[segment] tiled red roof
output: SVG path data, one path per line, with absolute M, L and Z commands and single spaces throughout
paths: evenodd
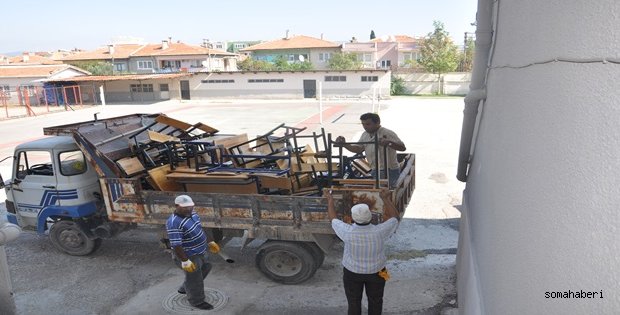
M 235 56 L 235 54 L 229 52 L 218 50 L 206 48 L 199 46 L 189 45 L 184 43 L 180 43 L 169 43 L 167 48 L 163 50 L 163 44 L 152 44 L 146 45 L 141 48 L 132 54 L 131 56 L 168 56 L 191 55 L 210 55 L 231 56 Z
M 336 43 L 320 39 L 307 36 L 300 35 L 298 36 L 294 36 L 287 39 L 287 38 L 266 42 L 254 45 L 240 50 L 241 51 L 271 50 L 295 49 L 306 48 L 337 48 L 341 46 Z
M 63 64 L 59 64 L 57 65 L 21 65 L 17 66 L 13 65 L 5 66 L 0 66 L 0 77 L 48 77 L 53 75 L 59 72 L 67 69 L 71 69 L 82 72 L 85 74 L 91 74 L 84 70 L 69 65 Z
M 133 80 L 165 79 L 177 78 L 192 75 L 188 73 L 174 73 L 172 74 L 138 74 L 128 75 L 106 76 L 84 76 L 68 78 L 48 80 L 45 81 L 52 82 L 89 82 L 93 81 L 97 82 L 108 81 Z
M 8 63 L 12 65 L 34 65 L 38 64 L 43 65 L 62 64 L 62 62 L 54 60 L 44 57 L 36 55 L 23 55 L 21 56 L 17 56 L 8 58 Z M 25 62 L 24 59 L 28 59 Z
M 110 60 L 114 57 L 116 59 L 127 59 L 133 53 L 144 46 L 139 44 L 119 44 L 114 46 L 114 53 L 110 54 L 108 46 L 101 47 L 93 51 L 89 51 L 81 52 L 57 59 L 63 61 L 88 60 Z
M 389 35 L 391 36 L 382 37 L 378 37 L 374 39 L 371 40 L 371 42 L 396 42 L 400 43 L 411 42 L 416 42 L 419 40 L 415 38 L 407 35 Z
M 235 56 L 235 54 L 224 51 L 205 48 L 200 46 L 189 45 L 184 43 L 169 43 L 167 49 L 163 49 L 162 44 L 148 44 L 144 45 L 136 44 L 120 44 L 114 45 L 114 51 L 112 55 L 108 46 L 101 47 L 93 51 L 81 52 L 57 59 L 63 61 L 90 60 L 110 60 L 114 57 L 116 59 L 127 59 L 135 56 L 139 57 L 156 56 L 172 56 L 195 55 Z

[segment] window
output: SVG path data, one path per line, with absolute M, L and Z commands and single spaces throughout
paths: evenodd
M 19 153 L 16 173 L 16 178 L 23 179 L 27 176 L 33 175 L 46 176 L 52 176 L 54 175 L 52 159 L 50 153 L 46 151 L 23 151 Z
M 281 83 L 285 81 L 282 79 L 248 79 L 248 83 Z
M 325 82 L 343 81 L 342 82 L 346 81 L 346 76 L 325 76 Z
M 402 66 L 411 65 L 413 62 L 418 60 L 419 58 L 418 52 L 403 52 L 399 57 L 400 66 Z
M 181 68 L 181 61 L 179 60 L 165 60 L 161 62 L 161 67 L 164 68 L 177 68 L 175 69 Z
M 389 68 L 391 65 L 391 60 L 381 60 L 380 63 L 380 67 L 383 68 Z
M 236 82 L 232 79 L 223 79 L 221 80 L 201 80 L 202 83 L 209 83 L 207 84 L 216 83 L 232 83 Z
M 122 72 L 126 71 L 126 65 L 123 63 L 115 63 L 114 66 L 116 71 Z
M 169 91 L 169 87 L 168 84 L 160 84 L 159 86 L 159 90 L 162 92 L 166 92 Z
M 361 76 L 361 81 L 364 82 L 378 81 L 378 76 Z
M 358 61 L 361 61 L 367 63 L 372 62 L 372 54 L 370 53 L 366 53 L 362 54 L 359 54 L 357 55 L 358 59 Z
M 244 43 L 235 43 L 234 46 L 235 48 L 240 49 L 245 48 L 246 46 L 246 44 Z
M 330 53 L 319 53 L 319 61 L 327 62 L 327 61 L 331 59 L 332 54 Z
M 10 87 L 7 85 L 2 85 L 4 86 L 0 86 L 0 97 L 10 98 L 11 94 L 10 91 Z
M 78 150 L 74 151 L 63 152 L 59 154 L 60 168 L 60 173 L 65 176 L 72 176 L 81 174 L 86 172 L 87 168 L 85 161 L 85 158 L 82 152 Z
M 138 61 L 138 69 L 153 69 L 153 62 L 151 61 Z
M 131 92 L 153 92 L 153 84 L 131 84 L 130 87 Z

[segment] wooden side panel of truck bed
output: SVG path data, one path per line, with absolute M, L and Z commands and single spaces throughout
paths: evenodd
M 164 225 L 166 220 L 174 210 L 174 198 L 180 194 L 188 194 L 194 199 L 196 212 L 201 216 L 204 227 L 243 230 L 249 233 L 248 237 L 287 240 L 310 241 L 313 234 L 334 234 L 327 216 L 327 203 L 323 197 L 313 197 L 282 195 L 244 194 L 222 194 L 191 192 L 174 192 L 142 190 L 138 180 L 129 178 L 101 178 L 100 182 L 106 206 L 107 215 L 111 221 Z M 373 212 L 373 223 L 382 222 L 382 204 L 378 189 L 358 187 L 334 187 L 335 203 L 340 218 L 350 223 L 350 207 L 357 202 L 367 202 Z M 415 187 L 415 155 L 407 154 L 404 166 L 393 194 L 394 201 L 402 217 Z

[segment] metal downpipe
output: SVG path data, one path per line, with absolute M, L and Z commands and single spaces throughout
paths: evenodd
M 493 13 L 493 0 L 479 0 L 478 3 L 476 27 L 476 46 L 474 64 L 470 86 L 470 90 L 464 100 L 465 103 L 458 162 L 457 177 L 458 181 L 467 182 L 468 168 L 473 154 L 472 149 L 472 143 L 480 102 L 486 99 L 486 84 L 487 72 L 490 61 L 493 39 L 493 27 L 492 23 Z

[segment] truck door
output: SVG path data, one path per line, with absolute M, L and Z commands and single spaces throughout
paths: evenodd
M 58 195 L 56 187 L 57 186 L 54 167 L 52 161 L 52 154 L 48 151 L 19 151 L 13 172 L 13 181 L 11 189 L 18 219 L 21 226 L 31 226 L 36 227 L 37 223 L 37 216 L 41 209 L 49 205 L 58 205 Z
M 87 163 L 83 154 L 80 150 L 70 150 L 72 151 L 55 152 L 55 156 L 59 159 L 57 163 L 59 172 L 56 176 L 58 197 L 57 199 L 61 206 L 70 206 L 83 204 L 89 201 L 95 200 L 100 192 L 97 174 Z

